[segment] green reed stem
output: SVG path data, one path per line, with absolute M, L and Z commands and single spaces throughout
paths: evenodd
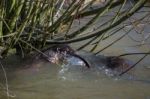
M 89 38 L 99 35 L 101 35 L 111 29 L 117 26 L 126 20 L 131 16 L 137 11 L 141 8 L 142 8 L 144 4 L 145 4 L 147 0 L 141 0 L 137 2 L 130 11 L 126 13 L 121 17 L 117 20 L 119 21 L 117 21 L 110 26 L 105 28 L 102 30 L 98 32 L 92 34 L 86 35 L 86 36 L 73 39 L 64 41 L 53 41 L 47 40 L 47 43 L 50 44 L 57 44 L 70 43 L 77 42 L 89 39 Z

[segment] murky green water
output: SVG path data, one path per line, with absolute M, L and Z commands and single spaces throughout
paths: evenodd
M 7 73 L 9 89 L 10 98 L 15 99 L 149 99 L 150 97 L 150 83 L 149 79 L 150 75 L 150 69 L 149 69 L 144 66 L 149 66 L 150 63 L 145 64 L 146 62 L 141 64 L 133 70 L 128 73 L 128 75 L 125 75 L 120 78 L 112 77 L 110 77 L 99 71 L 93 70 L 87 70 L 89 69 L 82 67 L 84 68 L 76 69 L 76 68 L 68 70 L 65 68 L 43 62 L 39 62 L 32 64 L 32 67 L 28 68 L 19 68 L 10 70 L 6 69 Z M 4 75 L 3 74 L 1 70 L 1 72 L 0 99 L 7 99 L 6 92 L 6 88 Z
M 119 78 L 115 77 L 111 77 L 106 75 L 100 71 L 96 70 L 89 70 L 84 67 L 78 68 L 74 68 L 70 69 L 52 64 L 42 61 L 37 62 L 33 64 L 23 63 L 22 61 L 18 63 L 19 58 L 15 57 L 11 58 L 5 62 L 3 64 L 5 68 L 7 74 L 8 84 L 10 99 L 150 99 L 150 56 L 148 56 L 139 64 L 132 70 L 127 74 Z M 142 40 L 141 35 L 135 35 L 135 31 L 131 31 L 131 33 L 127 36 L 112 46 L 101 53 L 107 55 L 118 55 L 122 53 L 137 52 L 147 52 L 150 48 L 150 44 L 149 46 L 150 41 L 148 38 L 145 45 L 136 46 L 140 42 L 135 42 L 129 37 L 138 38 L 138 40 Z M 0 99 L 8 99 L 7 94 L 7 89 L 4 74 L 0 68 Z M 122 30 L 118 35 L 113 36 L 107 40 L 100 43 L 99 49 L 104 47 L 110 43 L 125 32 Z M 134 56 L 125 57 L 135 62 L 143 55 L 138 55 Z M 146 31 L 149 31 L 149 26 L 145 25 Z M 75 48 L 80 44 L 73 44 L 72 46 Z M 86 48 L 88 51 L 92 45 Z M 150 34 L 146 32 L 145 36 Z M 24 65 L 23 67 L 22 69 L 22 65 Z

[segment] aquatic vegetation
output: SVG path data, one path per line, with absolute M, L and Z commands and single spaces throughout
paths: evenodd
M 84 61 L 87 65 L 85 66 L 90 67 L 87 62 L 71 50 L 67 51 L 67 49 L 60 50 L 54 47 L 60 44 L 65 44 L 80 43 L 76 50 L 81 50 L 85 48 L 91 46 L 88 50 L 96 55 L 107 49 L 125 37 L 129 35 L 131 31 L 139 27 L 145 19 L 149 16 L 149 12 L 145 11 L 146 13 L 140 16 L 140 17 L 133 21 L 130 18 L 135 14 L 140 12 L 141 8 L 146 8 L 145 4 L 146 4 L 147 0 L 139 0 L 135 2 L 130 2 L 127 0 L 107 0 L 103 3 L 95 4 L 96 0 L 92 0 L 86 3 L 85 0 L 70 0 L 72 1 L 65 0 L 59 1 L 61 0 L 50 0 L 52 1 L 47 0 L 43 1 L 33 0 L 4 0 L 0 2 L 0 38 L 1 56 L 2 58 L 8 56 L 11 50 L 15 50 L 17 54 L 23 57 L 33 52 L 37 52 L 41 54 L 45 57 L 50 57 L 51 55 L 56 57 L 51 59 L 47 58 L 50 61 L 57 62 L 58 56 L 62 58 L 66 52 L 73 56 L 77 57 Z M 103 49 L 99 48 L 101 41 L 105 41 L 113 36 L 118 36 L 120 31 L 124 30 L 124 34 L 115 39 L 114 41 L 107 45 Z M 49 54 L 49 52 L 44 54 L 43 50 L 50 47 L 54 49 L 51 50 L 55 50 L 57 49 L 60 53 Z M 143 41 L 144 43 L 149 37 L 149 35 L 145 35 Z M 145 54 L 145 58 L 149 53 L 149 51 L 140 54 Z M 139 34 L 144 31 L 138 31 Z M 141 61 L 144 57 L 140 59 Z M 127 29 L 125 28 L 130 27 Z
M 91 1 L 85 4 L 85 0 L 71 0 L 73 1 L 61 0 L 63 1 L 55 0 L 50 1 L 48 0 L 43 1 L 31 0 L 4 0 L 0 2 L 0 36 L 1 41 L 0 44 L 2 49 L 1 54 L 1 56 L 7 56 L 8 52 L 12 49 L 16 49 L 17 53 L 22 55 L 23 56 L 33 51 L 36 49 L 40 50 L 47 46 L 51 46 L 53 44 L 60 44 L 78 42 L 85 40 L 91 39 L 95 39 L 86 43 L 90 43 L 95 42 L 96 39 L 99 39 L 95 46 L 92 50 L 93 51 L 101 40 L 101 39 L 105 39 L 109 37 L 110 35 L 106 37 L 104 37 L 105 34 L 121 23 L 126 20 L 141 8 L 142 8 L 146 1 L 147 0 L 140 0 L 137 2 L 133 3 L 133 6 L 128 9 L 124 9 L 127 3 L 127 0 L 119 0 L 114 2 L 113 0 L 107 1 L 103 3 L 99 3 L 99 6 L 95 6 L 95 8 L 94 9 L 94 4 L 95 0 L 91 0 Z M 115 14 L 111 19 L 112 20 L 106 20 L 106 22 L 105 23 L 100 25 L 98 29 L 92 31 L 92 33 L 89 33 L 83 36 L 79 36 L 84 34 L 88 28 L 91 28 L 98 19 L 106 15 L 116 8 L 116 6 L 118 11 Z M 78 20 L 85 18 L 83 17 L 93 16 L 85 25 L 80 28 L 76 29 L 74 32 L 70 32 L 75 21 Z

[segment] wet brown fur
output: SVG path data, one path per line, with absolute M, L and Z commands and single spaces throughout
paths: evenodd
M 69 46 L 65 44 L 62 44 L 58 45 L 54 45 L 54 46 L 47 49 L 42 52 L 45 52 L 49 50 L 53 51 L 57 53 L 63 54 L 65 55 L 66 54 L 72 56 L 76 57 L 80 59 L 84 62 L 86 67 L 90 68 L 90 66 L 86 60 L 79 55 L 75 53 L 75 50 L 74 50 Z M 64 56 L 64 57 L 65 57 L 66 56 Z M 64 53 L 65 53 L 65 54 L 64 54 Z
M 55 45 L 52 47 L 51 47 L 44 51 L 43 52 L 49 51 L 50 50 L 55 52 L 56 53 L 60 53 L 61 54 L 65 53 L 71 56 L 72 56 L 76 57 L 80 59 L 85 63 L 86 67 L 90 68 L 91 67 L 87 61 L 82 57 L 80 55 L 76 54 L 75 50 L 74 50 L 69 46 L 65 44 L 61 44 L 59 45 Z M 113 70 L 114 69 L 118 69 L 123 71 L 125 69 L 129 67 L 129 63 L 128 65 L 125 61 L 125 59 L 117 57 L 118 56 L 110 56 L 106 57 L 106 63 L 105 63 L 107 68 L 109 68 Z M 101 59 L 100 61 L 102 61 Z

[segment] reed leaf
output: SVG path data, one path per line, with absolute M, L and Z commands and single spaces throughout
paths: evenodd
M 77 42 L 89 39 L 89 38 L 101 35 L 111 29 L 117 26 L 126 20 L 131 16 L 137 11 L 141 8 L 142 8 L 144 4 L 145 4 L 147 0 L 142 0 L 140 1 L 139 1 L 135 4 L 131 10 L 123 15 L 121 15 L 123 16 L 119 18 L 115 23 L 110 26 L 103 29 L 98 32 L 92 34 L 86 35 L 86 36 L 73 39 L 64 41 L 52 41 L 48 40 L 47 43 L 51 44 L 55 44 L 70 43 Z
M 1 56 L 7 56 L 10 49 L 16 49 L 18 52 L 20 49 L 22 55 L 25 56 L 26 54 L 36 50 L 44 49 L 46 46 L 50 46 L 53 44 L 62 44 L 66 43 L 67 44 L 71 43 L 80 42 L 86 40 L 85 44 L 81 45 L 77 50 L 83 49 L 90 44 L 94 44 L 90 51 L 95 51 L 95 50 L 102 40 L 105 40 L 116 33 L 109 34 L 107 37 L 105 34 L 110 32 L 123 22 L 125 21 L 135 13 L 143 7 L 147 0 L 139 0 L 135 3 L 134 3 L 132 8 L 125 10 L 127 0 L 120 0 L 116 1 L 114 0 L 110 0 L 106 1 L 106 4 L 95 9 L 90 9 L 93 5 L 96 0 L 92 0 L 87 4 L 85 4 L 85 0 L 71 0 L 71 2 L 64 0 L 45 0 L 41 1 L 37 0 L 1 0 L 0 3 L 0 44 L 4 49 Z M 96 29 L 89 33 L 85 32 L 92 27 L 97 21 L 104 17 L 109 13 L 115 9 L 118 10 L 112 18 L 107 20 L 103 24 L 97 25 Z M 74 25 L 74 21 L 82 19 L 89 16 L 92 17 L 86 24 L 81 27 L 76 29 L 72 33 L 71 31 Z M 64 31 L 60 29 L 64 27 Z M 121 26 L 118 31 L 122 29 Z

